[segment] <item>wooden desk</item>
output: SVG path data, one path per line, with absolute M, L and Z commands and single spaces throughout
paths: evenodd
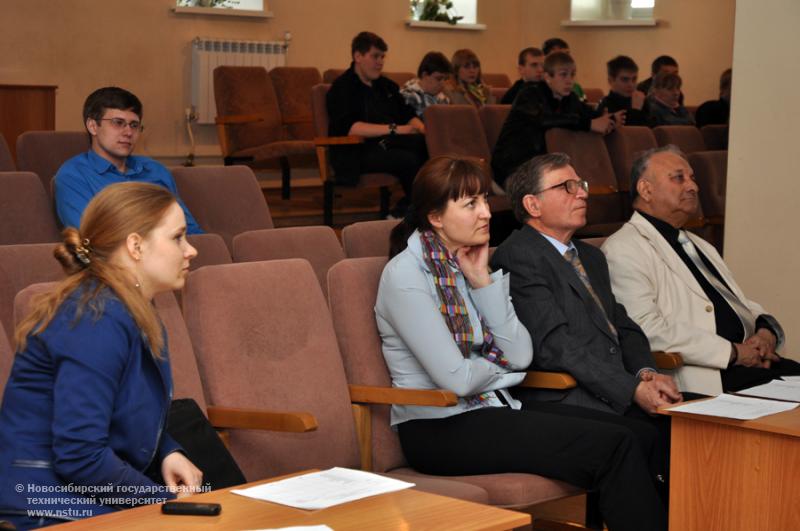
M 230 493 L 229 488 L 185 498 L 180 501 L 209 502 L 220 503 L 222 507 L 221 515 L 216 517 L 161 515 L 161 505 L 151 505 L 61 525 L 58 529 L 95 529 L 99 530 L 150 529 L 190 530 L 203 529 L 251 529 L 326 524 L 337 531 L 350 530 L 411 530 L 415 529 L 470 530 L 505 530 L 530 524 L 531 515 L 427 493 L 411 489 L 372 497 L 317 511 L 307 511 L 247 498 Z M 251 486 L 269 481 L 260 481 L 246 485 Z
M 16 162 L 16 141 L 19 134 L 31 130 L 55 130 L 55 99 L 57 86 L 33 85 L 0 85 L 0 131 L 6 139 L 13 157 Z
M 661 411 L 672 416 L 670 499 L 669 527 L 671 531 L 762 531 L 793 530 L 800 529 L 800 489 L 797 485 L 800 475 L 800 408 L 750 421 L 743 421 L 675 412 Z

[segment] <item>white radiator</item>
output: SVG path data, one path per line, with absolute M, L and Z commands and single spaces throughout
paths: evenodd
M 214 94 L 213 71 L 218 66 L 263 66 L 268 70 L 286 64 L 286 43 L 282 41 L 267 42 L 261 41 L 244 41 L 196 37 L 192 42 L 192 79 L 191 102 L 194 107 L 198 123 L 203 124 L 213 124 L 216 113 Z

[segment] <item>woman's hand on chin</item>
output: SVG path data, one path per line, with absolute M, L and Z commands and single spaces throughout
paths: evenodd
M 488 265 L 489 251 L 489 246 L 488 241 L 484 244 L 476 246 L 467 246 L 459 248 L 456 253 L 463 274 L 470 285 L 474 289 L 478 289 L 492 284 Z
M 194 464 L 180 452 L 173 452 L 164 458 L 161 465 L 161 470 L 165 483 L 169 490 L 177 495 L 177 499 L 199 493 L 202 485 L 203 474 Z

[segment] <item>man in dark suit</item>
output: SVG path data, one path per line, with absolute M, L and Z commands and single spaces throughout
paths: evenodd
M 534 347 L 533 369 L 567 372 L 576 379 L 577 387 L 566 390 L 520 389 L 517 394 L 526 408 L 552 410 L 625 424 L 639 436 L 655 474 L 663 479 L 667 474 L 669 418 L 652 416 L 659 407 L 680 401 L 681 396 L 671 378 L 657 373 L 647 338 L 616 301 L 611 290 L 607 263 L 602 252 L 593 246 L 571 239 L 574 232 L 586 223 L 588 183 L 577 176 L 566 154 L 557 153 L 536 157 L 521 165 L 509 179 L 507 190 L 515 216 L 524 225 L 498 247 L 491 261 L 493 269 L 501 268 L 510 274 L 511 296 L 517 314 L 532 336 Z M 647 450 L 655 436 L 657 449 Z

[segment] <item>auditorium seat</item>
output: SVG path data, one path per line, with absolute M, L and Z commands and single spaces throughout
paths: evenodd
M 184 291 L 184 312 L 208 402 L 229 407 L 260 408 L 310 412 L 318 421 L 318 429 L 307 433 L 273 434 L 234 429 L 230 431 L 230 450 L 248 479 L 252 481 L 313 468 L 345 467 L 358 468 L 361 462 L 355 422 L 343 366 L 327 305 L 310 264 L 306 260 L 292 259 L 206 267 L 191 273 Z M 487 494 L 482 489 L 442 480 L 425 486 L 421 480 L 417 488 L 485 502 Z
M 327 226 L 301 226 L 294 227 L 258 230 L 241 233 L 234 238 L 232 255 L 235 262 L 248 262 L 300 258 L 308 260 L 316 275 L 323 293 L 327 293 L 327 274 L 331 266 L 345 258 L 345 254 L 333 229 Z
M 49 193 L 50 189 L 50 182 L 64 162 L 81 153 L 87 152 L 90 148 L 89 134 L 85 131 L 28 131 L 21 134 L 17 139 L 16 147 L 17 157 L 17 169 L 21 171 L 28 171 L 33 172 L 39 176 L 45 190 Z
M 482 82 L 491 87 L 508 88 L 512 87 L 512 83 L 508 75 L 504 73 L 481 73 L 481 78 Z
M 0 172 L 16 171 L 16 167 L 12 156 L 7 143 L 3 135 L 0 133 Z
M 323 72 L 322 77 L 322 84 L 331 84 L 336 79 L 344 73 L 345 69 L 328 69 Z
M 597 105 L 602 100 L 605 95 L 604 89 L 596 88 L 584 88 L 583 90 L 586 97 L 586 102 L 592 105 Z
M 282 115 L 273 83 L 264 67 L 234 66 L 218 66 L 214 71 L 214 92 L 217 115 L 215 119 L 221 148 L 226 165 L 244 164 L 263 169 L 278 160 L 282 173 L 282 196 L 285 200 L 290 197 L 291 170 L 289 156 L 313 155 L 314 145 L 310 140 L 300 140 L 292 137 L 284 127 L 285 119 Z
M 705 146 L 707 150 L 728 150 L 729 130 L 729 126 L 726 124 L 711 124 L 703 126 L 700 130 L 704 140 Z
M 491 153 L 483 129 L 477 109 L 471 105 L 434 105 L 426 108 L 424 112 L 424 119 L 426 126 L 426 133 L 425 138 L 430 158 L 450 154 L 473 157 L 482 160 L 488 169 L 491 158 Z
M 563 152 L 570 156 L 572 165 L 579 177 L 589 182 L 589 194 L 586 226 L 577 230 L 576 237 L 587 237 L 608 236 L 617 230 L 626 219 L 622 198 L 617 188 L 617 180 L 602 136 L 593 132 L 577 131 L 557 128 L 548 130 L 545 135 L 548 152 Z
M 179 196 L 204 231 L 220 235 L 231 250 L 233 237 L 242 232 L 273 227 L 273 221 L 267 204 L 257 180 L 251 169 L 245 166 L 205 166 L 201 167 L 179 167 L 171 168 L 177 187 Z
M 0 235 L 0 245 L 54 242 L 60 240 L 59 232 L 56 222 L 51 201 L 40 180 L 33 172 L 0 172 Z
M 315 141 L 319 171 L 324 186 L 323 211 L 323 224 L 333 226 L 333 206 L 336 178 L 329 164 L 329 146 L 346 145 L 356 146 L 364 141 L 363 137 L 354 136 L 330 137 L 328 129 L 328 116 L 326 102 L 326 95 L 331 85 L 321 84 L 312 88 L 312 109 L 316 137 Z M 367 173 L 361 175 L 359 182 L 356 186 L 360 188 L 378 188 L 380 195 L 380 217 L 385 218 L 389 211 L 389 203 L 391 195 L 390 187 L 399 181 L 392 175 L 387 173 Z
M 313 141 L 314 136 L 313 121 L 311 109 L 311 91 L 312 87 L 323 82 L 318 69 L 314 67 L 275 67 L 268 72 L 273 84 L 281 112 L 283 123 L 289 137 L 293 139 Z
M 613 166 L 618 188 L 622 192 L 628 193 L 630 189 L 631 173 L 633 162 L 641 152 L 658 147 L 653 131 L 649 128 L 644 126 L 623 126 L 604 137 L 606 146 Z
M 51 282 L 64 278 L 63 270 L 53 254 L 56 244 L 51 242 L 44 244 L 10 245 L 0 245 L 0 322 L 8 335 L 9 342 L 14 345 L 13 332 L 15 328 L 14 307 L 14 298 L 19 291 L 34 283 Z
M 490 152 L 493 152 L 495 146 L 503 126 L 511 109 L 511 105 L 483 105 L 479 111 L 479 115 L 484 131 Z
M 702 210 L 702 220 L 706 227 L 701 228 L 697 232 L 712 243 L 721 254 L 724 242 L 724 225 L 726 194 L 728 150 L 716 150 L 691 153 L 687 157 L 688 161 L 694 172 L 695 179 L 698 185 L 700 202 Z
M 660 126 L 653 128 L 653 132 L 659 146 L 663 146 L 671 144 L 676 146 L 687 155 L 694 152 L 707 150 L 706 148 L 702 133 L 694 125 L 674 125 L 670 126 Z
M 402 473 L 415 477 L 432 477 L 409 468 L 404 458 L 397 433 L 389 426 L 389 403 L 415 404 L 419 397 L 413 397 L 419 390 L 391 388 L 391 379 L 381 352 L 381 342 L 375 322 L 374 309 L 380 277 L 387 258 L 374 257 L 344 260 L 332 268 L 329 274 L 329 299 L 333 321 L 348 380 L 353 390 L 350 394 L 368 410 L 364 415 L 371 420 L 371 456 L 362 453 L 362 465 L 378 472 Z M 566 483 L 531 474 L 517 473 L 453 476 L 448 478 L 479 486 L 489 491 L 489 504 L 507 507 L 523 507 L 581 493 L 581 490 Z M 374 386 L 394 395 L 393 400 L 380 400 L 369 391 Z M 401 397 L 410 399 L 401 403 Z
M 505 95 L 509 88 L 507 87 L 496 87 L 492 86 L 490 89 L 491 95 L 495 98 L 495 102 L 499 103 Z
M 382 257 L 387 257 L 390 249 L 389 241 L 390 233 L 399 222 L 395 220 L 377 220 L 375 221 L 357 222 L 344 227 L 341 234 L 344 251 L 347 258 L 356 258 L 377 256 Z
M 232 263 L 232 258 L 224 240 L 220 235 L 211 233 L 205 234 L 197 234 L 187 235 L 187 241 L 197 250 L 198 254 L 190 263 L 190 270 L 194 270 L 207 265 L 227 264 Z
M 11 371 L 14 359 L 14 352 L 11 347 L 3 325 L 0 322 L 0 406 L 2 406 L 2 400 L 5 386 Z
M 390 72 L 383 71 L 382 76 L 394 81 L 401 89 L 405 83 L 416 76 L 413 72 Z M 323 72 L 322 79 L 322 83 L 326 84 L 330 84 L 345 72 L 345 69 L 328 69 Z

